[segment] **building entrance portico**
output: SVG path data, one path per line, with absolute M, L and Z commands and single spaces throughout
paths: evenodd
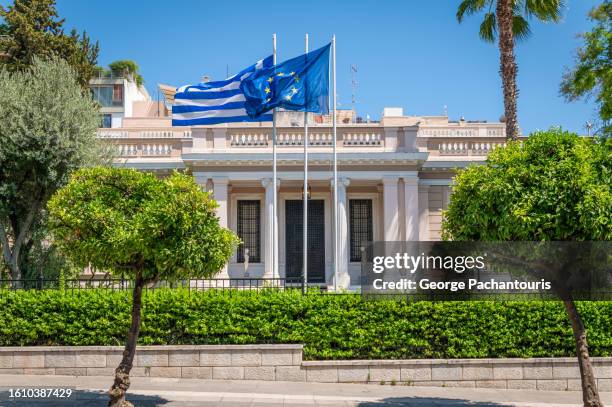
M 326 279 L 325 266 L 326 253 L 325 246 L 325 209 L 324 200 L 318 199 L 309 199 L 308 204 L 307 272 L 307 283 L 325 283 Z M 289 280 L 303 278 L 303 212 L 304 201 L 293 200 L 285 200 L 285 275 Z

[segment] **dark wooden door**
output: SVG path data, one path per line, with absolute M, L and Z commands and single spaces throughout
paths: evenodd
M 308 240 L 307 245 L 308 283 L 325 283 L 325 247 L 324 200 L 308 200 Z M 286 240 L 286 274 L 287 278 L 301 278 L 303 269 L 303 200 L 287 200 L 285 206 L 285 220 L 286 228 L 285 232 Z

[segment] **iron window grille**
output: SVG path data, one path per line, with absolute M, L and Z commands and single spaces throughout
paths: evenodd
M 368 242 L 372 242 L 373 238 L 372 213 L 372 199 L 351 199 L 349 203 L 350 229 L 350 262 L 360 262 L 362 256 L 361 248 Z
M 260 251 L 261 247 L 260 236 L 261 219 L 260 214 L 260 200 L 239 200 L 237 206 L 237 234 L 243 243 L 238 247 L 237 258 L 238 263 L 245 263 L 245 249 L 248 249 L 249 263 L 260 263 Z

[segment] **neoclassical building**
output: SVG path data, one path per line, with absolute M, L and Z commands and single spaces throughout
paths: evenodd
M 99 136 L 116 146 L 118 153 L 116 165 L 154 172 L 162 176 L 176 169 L 188 169 L 201 186 L 212 193 L 219 206 L 218 213 L 221 224 L 235 231 L 244 243 L 236 252 L 221 277 L 238 278 L 272 277 L 273 244 L 277 244 L 278 272 L 281 277 L 301 277 L 302 259 L 303 193 L 309 195 L 308 260 L 308 282 L 331 286 L 333 279 L 332 131 L 329 117 L 312 116 L 309 125 L 309 182 L 307 191 L 303 191 L 303 113 L 281 112 L 277 125 L 278 143 L 278 232 L 273 234 L 273 203 L 271 123 L 252 123 L 186 127 L 173 127 L 165 104 L 148 99 L 131 101 L 131 116 L 123 115 L 120 127 L 100 128 Z M 339 253 L 338 274 L 345 277 L 346 285 L 356 286 L 359 281 L 361 248 L 366 241 L 435 240 L 440 238 L 441 211 L 448 205 L 453 170 L 484 161 L 489 151 L 505 143 L 505 124 L 462 120 L 452 122 L 445 116 L 407 116 L 398 108 L 386 108 L 379 122 L 354 123 L 349 111 L 339 111 L 337 139 L 339 183 L 338 187 Z

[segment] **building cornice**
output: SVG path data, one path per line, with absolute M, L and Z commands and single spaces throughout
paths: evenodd
M 338 163 L 345 165 L 365 165 L 369 164 L 382 165 L 416 165 L 425 163 L 430 153 L 425 152 L 369 152 L 367 153 L 337 153 Z M 182 155 L 183 161 L 190 164 L 199 165 L 232 166 L 241 165 L 269 165 L 272 161 L 272 153 L 244 153 L 240 152 L 224 153 L 218 153 L 187 153 Z M 284 153 L 282 152 L 277 154 L 277 159 L 278 165 L 303 165 L 303 153 Z M 332 163 L 332 158 L 331 153 L 310 152 L 309 157 L 309 165 L 327 165 Z

